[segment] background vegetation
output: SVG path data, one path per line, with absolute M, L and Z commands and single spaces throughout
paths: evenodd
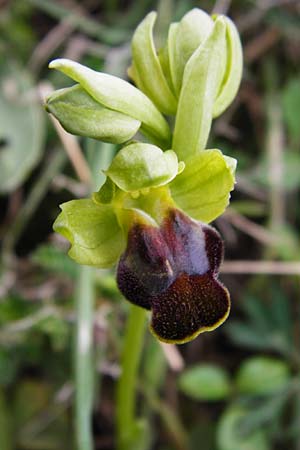
M 79 140 L 61 133 L 42 109 L 42 98 L 53 89 L 63 87 L 68 83 L 66 78 L 47 69 L 48 60 L 61 56 L 77 60 L 98 70 L 125 77 L 130 58 L 129 42 L 135 27 L 150 9 L 159 9 L 158 39 L 162 39 L 168 23 L 176 20 L 193 7 L 226 14 L 233 18 L 241 33 L 245 57 L 244 77 L 237 99 L 227 112 L 214 122 L 211 145 L 238 159 L 238 180 L 230 208 L 215 224 L 226 241 L 226 257 L 222 278 L 232 294 L 232 312 L 227 323 L 214 332 L 202 335 L 192 342 L 178 347 L 160 346 L 147 331 L 138 385 L 139 409 L 149 424 L 138 449 L 179 450 L 300 450 L 300 309 L 299 305 L 300 145 L 300 6 L 299 1 L 280 0 L 154 1 L 87 0 L 79 2 L 71 0 L 1 0 L 0 7 L 0 190 L 2 256 L 0 273 L 0 450 L 49 450 L 74 449 L 73 437 L 78 431 L 81 409 L 74 414 L 75 391 L 84 413 L 92 402 L 93 439 L 97 450 L 115 449 L 115 381 L 120 371 L 120 355 L 128 306 L 117 290 L 112 271 L 97 271 L 87 274 L 68 258 L 66 242 L 52 232 L 52 224 L 63 201 L 88 195 L 91 169 L 97 185 L 103 180 L 98 167 L 106 168 L 117 149 L 112 145 L 84 139 Z M 82 362 L 74 352 L 75 299 L 82 298 L 95 309 L 92 317 L 94 349 Z M 73 363 L 89 368 L 92 359 L 93 371 L 86 374 L 94 384 L 91 400 L 81 380 L 75 379 L 81 390 L 74 390 Z M 85 277 L 93 277 L 95 291 L 86 290 Z M 89 320 L 84 310 L 79 317 Z

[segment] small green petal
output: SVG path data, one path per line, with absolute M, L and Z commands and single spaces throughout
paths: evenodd
M 205 148 L 211 126 L 213 106 L 217 91 L 224 72 L 223 62 L 226 49 L 225 44 L 225 38 L 226 24 L 223 18 L 221 17 L 216 20 L 213 30 L 205 42 L 193 54 L 185 66 L 183 81 L 178 106 L 175 125 L 174 136 L 172 147 L 181 160 L 185 160 L 199 151 Z
M 116 186 L 111 179 L 107 177 L 105 182 L 101 187 L 98 192 L 95 192 L 92 194 L 92 198 L 95 203 L 99 205 L 103 204 L 107 204 L 111 203 L 115 195 L 116 190 Z
M 147 96 L 129 83 L 117 77 L 101 72 L 97 72 L 78 63 L 67 59 L 57 59 L 50 63 L 49 68 L 57 69 L 65 74 L 80 84 L 86 92 L 94 98 L 98 102 L 105 107 L 122 113 L 141 121 L 142 123 L 141 131 L 145 130 L 149 134 L 165 142 L 169 142 L 170 138 L 170 130 L 168 124 L 155 106 Z
M 177 94 L 179 97 L 185 65 L 193 53 L 205 40 L 211 32 L 213 27 L 213 21 L 209 15 L 203 11 L 197 8 L 194 8 L 183 17 L 177 27 L 174 36 L 170 51 L 172 51 L 173 56 L 172 72 L 173 83 Z
M 103 268 L 108 268 L 115 264 L 121 253 L 125 250 L 126 242 L 123 233 L 118 223 L 116 216 L 112 207 L 108 205 L 96 205 L 91 199 L 83 199 L 70 201 L 61 205 L 62 211 L 57 218 L 53 226 L 54 230 L 61 234 L 69 240 L 71 244 L 69 256 L 77 262 L 81 264 L 96 266 Z
M 241 81 L 243 66 L 243 59 L 242 48 L 238 31 L 233 22 L 228 17 L 224 17 L 226 24 L 226 32 L 227 54 L 227 62 L 225 74 L 218 97 L 215 101 L 213 111 L 213 116 L 218 117 L 230 104 L 236 96 Z
M 166 114 L 175 114 L 177 105 L 177 101 L 169 87 L 165 77 L 158 57 L 156 51 L 153 38 L 153 29 L 157 14 L 154 12 L 150 12 L 137 28 L 132 39 L 132 50 L 134 71 L 138 74 L 136 81 L 138 87 L 149 96 L 158 108 L 161 111 Z
M 177 205 L 193 218 L 204 222 L 209 223 L 222 214 L 229 203 L 230 196 L 230 192 L 234 187 L 234 174 L 236 162 L 233 158 L 224 157 L 220 150 L 214 149 L 201 152 L 189 159 L 186 163 L 185 169 L 170 185 L 171 193 L 173 198 Z
M 78 84 L 72 87 L 59 90 L 49 96 L 46 103 L 46 109 L 57 118 L 66 131 L 81 136 L 86 136 L 104 141 L 118 144 L 126 142 L 135 135 L 141 125 L 140 121 L 122 113 L 104 107 L 97 102 Z
M 113 160 L 111 165 L 106 173 L 121 190 L 128 192 L 134 192 L 142 189 L 161 186 L 166 184 L 172 180 L 178 173 L 178 162 L 176 154 L 171 150 L 163 152 L 161 149 L 151 144 L 137 143 L 133 143 L 120 150 Z

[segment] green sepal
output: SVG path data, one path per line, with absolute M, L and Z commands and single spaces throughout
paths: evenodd
M 57 218 L 53 226 L 54 230 L 62 235 L 70 241 L 71 245 L 68 255 L 80 264 L 95 266 L 102 268 L 108 268 L 114 265 L 125 248 L 126 242 L 124 235 L 119 225 L 116 215 L 112 206 L 108 205 L 98 205 L 89 199 L 71 200 L 61 205 L 62 211 Z
M 226 39 L 227 55 L 226 68 L 223 80 L 222 81 L 218 95 L 214 103 L 213 112 L 213 117 L 217 117 L 224 112 L 227 107 L 231 104 L 236 95 L 241 82 L 243 66 L 243 56 L 241 43 L 238 31 L 235 25 L 228 17 L 224 17 L 226 24 Z
M 185 65 L 194 52 L 205 40 L 211 32 L 213 27 L 213 21 L 207 13 L 197 8 L 194 8 L 183 17 L 176 28 L 176 33 L 173 32 L 170 37 L 170 46 L 169 50 L 172 55 L 172 65 L 171 70 L 173 83 L 177 95 L 179 95 L 181 88 Z
M 184 161 L 199 151 L 205 149 L 209 133 L 211 127 L 213 107 L 217 92 L 224 73 L 224 56 L 226 51 L 225 40 L 226 23 L 223 17 L 219 17 L 214 24 L 213 30 L 206 40 L 193 54 L 188 61 L 185 67 L 183 81 L 178 106 L 175 125 L 173 142 L 172 147 L 180 159 Z
M 161 66 L 160 61 L 155 48 L 153 36 L 153 29 L 157 14 L 154 12 L 150 12 L 138 26 L 133 36 L 132 41 L 133 71 L 133 77 L 138 87 L 150 98 L 160 111 L 166 114 L 176 114 L 177 101 L 168 84 Z
M 144 189 L 156 187 L 164 185 L 170 182 L 178 174 L 178 169 L 182 169 L 181 164 L 179 167 L 176 152 L 169 150 L 164 152 L 158 147 L 152 144 L 138 143 L 133 143 L 122 148 L 114 158 L 108 170 L 105 172 L 120 189 L 126 192 L 135 192 Z
M 65 74 L 80 84 L 84 90 L 98 102 L 105 107 L 122 113 L 142 122 L 141 131 L 145 131 L 148 135 L 152 135 L 157 139 L 162 141 L 166 145 L 170 140 L 170 130 L 166 121 L 150 99 L 138 89 L 133 86 L 129 83 L 117 77 L 101 72 L 97 72 L 78 63 L 67 59 L 58 59 L 53 61 L 49 64 L 49 68 L 57 69 Z
M 116 190 L 116 186 L 113 182 L 109 177 L 107 177 L 104 183 L 101 187 L 98 192 L 94 192 L 92 195 L 92 198 L 95 203 L 100 205 L 103 204 L 108 204 L 112 202 L 115 196 Z
M 235 180 L 234 176 L 236 164 L 236 160 L 232 158 L 224 156 L 220 150 L 214 149 L 201 152 L 187 160 L 185 170 L 169 185 L 173 199 L 179 207 L 192 217 L 203 222 L 209 223 L 222 214 L 229 203 L 230 193 L 233 189 Z
M 106 108 L 96 101 L 79 85 L 74 86 L 56 91 L 49 96 L 46 102 L 46 110 L 54 115 L 59 121 L 66 131 L 76 135 L 85 136 L 107 142 L 118 144 L 126 142 L 134 136 L 140 127 L 141 123 L 140 121 L 122 113 Z

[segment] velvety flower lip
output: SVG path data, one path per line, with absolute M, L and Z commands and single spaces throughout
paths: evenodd
M 160 227 L 137 224 L 133 226 L 129 232 L 127 247 L 119 262 L 117 273 L 117 280 L 119 288 L 125 297 L 134 304 L 152 311 L 152 316 L 150 328 L 154 335 L 160 340 L 171 343 L 182 343 L 190 341 L 202 332 L 213 330 L 226 320 L 230 309 L 230 297 L 228 291 L 217 278 L 219 269 L 223 256 L 223 243 L 218 232 L 210 226 L 193 220 L 177 209 L 170 209 L 165 219 Z

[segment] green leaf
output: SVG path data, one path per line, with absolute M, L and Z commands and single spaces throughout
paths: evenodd
M 285 361 L 269 357 L 260 356 L 256 356 L 248 359 L 243 362 L 238 371 L 236 378 L 236 383 L 238 388 L 241 393 L 250 394 L 269 394 L 278 391 L 286 385 L 290 378 L 290 373 L 289 368 Z
M 227 17 L 223 16 L 226 23 L 226 34 L 227 58 L 225 74 L 220 87 L 218 95 L 214 103 L 213 110 L 213 117 L 217 117 L 224 112 L 227 107 L 228 107 L 235 97 L 241 82 L 243 66 L 243 59 L 242 48 L 238 31 L 233 22 Z
M 217 450 L 271 450 L 266 436 L 263 430 L 258 429 L 250 433 L 245 434 L 240 432 L 240 424 L 247 414 L 247 410 L 238 406 L 230 406 L 223 414 L 219 422 L 217 430 Z
M 153 29 L 157 14 L 154 12 L 150 12 L 136 29 L 132 39 L 132 50 L 134 73 L 136 74 L 135 79 L 137 86 L 150 98 L 160 111 L 166 114 L 176 114 L 177 101 L 172 92 L 168 84 L 161 66 L 160 61 L 157 55 L 153 38 Z
M 137 143 L 133 143 L 120 150 L 113 160 L 111 165 L 106 173 L 121 190 L 128 192 L 134 192 L 142 189 L 161 186 L 166 184 L 172 180 L 178 173 L 178 162 L 176 154 L 171 150 L 164 152 L 159 148 L 151 144 Z
M 213 28 L 213 21 L 207 13 L 198 8 L 194 8 L 183 17 L 176 28 L 176 33 L 170 35 L 170 45 L 169 50 L 172 55 L 170 59 L 172 62 L 171 69 L 171 73 L 174 87 L 177 94 L 179 97 L 185 65 L 194 52 L 205 40 L 211 32 Z
M 98 205 L 89 199 L 83 199 L 70 201 L 61 205 L 62 211 L 57 218 L 53 227 L 55 231 L 60 233 L 71 242 L 71 248 L 68 255 L 80 264 L 96 266 L 103 268 L 111 267 L 118 259 L 125 247 L 125 240 L 113 209 L 110 205 Z
M 224 400 L 230 394 L 231 388 L 229 377 L 226 371 L 220 367 L 208 364 L 200 364 L 184 371 L 179 378 L 179 388 L 187 395 L 197 400 L 212 401 Z
M 299 141 L 300 137 L 299 119 L 300 111 L 300 77 L 296 77 L 290 79 L 284 88 L 282 93 L 282 97 L 283 117 L 287 126 L 289 135 L 295 142 Z
M 221 16 L 215 22 L 212 32 L 203 44 L 196 50 L 188 61 L 185 67 L 182 86 L 177 111 L 172 147 L 180 159 L 184 161 L 199 151 L 205 148 L 211 126 L 214 103 L 220 83 L 223 77 L 225 68 L 224 59 L 226 51 L 225 41 L 226 22 Z
M 166 143 L 170 141 L 170 130 L 168 124 L 155 106 L 147 96 L 129 83 L 117 77 L 104 73 L 95 71 L 71 60 L 65 59 L 57 59 L 50 63 L 49 68 L 53 68 L 59 70 L 80 84 L 86 92 L 98 102 L 105 107 L 122 113 L 142 122 L 141 130 L 161 140 Z
M 141 122 L 127 115 L 104 107 L 93 99 L 79 84 L 74 86 L 56 91 L 48 97 L 46 105 L 47 111 L 51 113 L 58 119 L 65 130 L 73 134 L 89 137 L 104 141 L 118 144 L 126 142 L 134 136 L 140 127 Z
M 0 138 L 1 142 L 0 163 L 0 192 L 10 192 L 20 186 L 28 176 L 39 161 L 42 154 L 44 137 L 44 114 L 38 102 L 34 99 L 32 95 L 27 95 L 34 87 L 33 83 L 28 74 L 17 67 L 10 67 L 5 73 L 1 75 L 0 84 Z
M 201 152 L 187 160 L 185 169 L 170 185 L 172 196 L 180 208 L 195 219 L 208 223 L 223 213 L 229 202 L 230 196 L 230 192 L 234 187 L 234 172 L 236 161 L 232 158 L 224 157 L 219 150 L 215 149 Z

